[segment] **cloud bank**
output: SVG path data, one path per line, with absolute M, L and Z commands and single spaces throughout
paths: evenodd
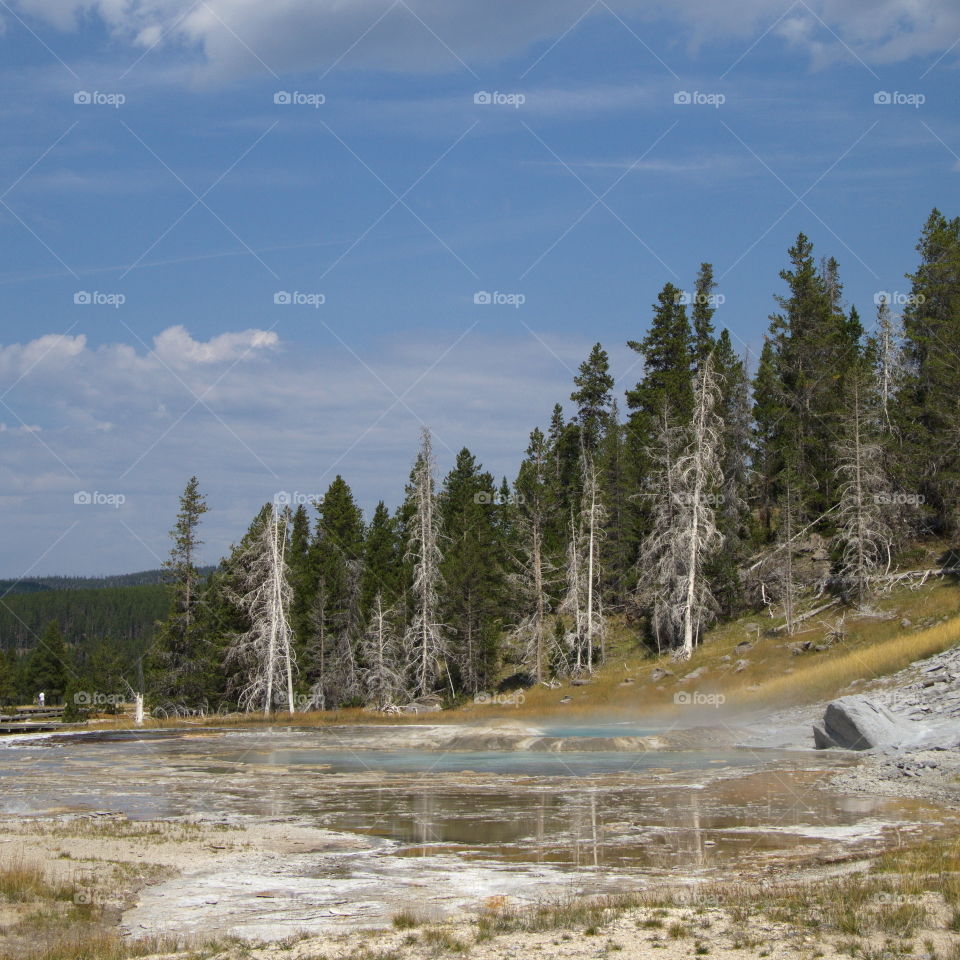
M 678 25 L 693 45 L 749 37 L 765 30 L 808 52 L 815 63 L 858 57 L 869 63 L 883 64 L 942 53 L 960 34 L 960 7 L 952 0 L 797 0 L 792 5 L 776 0 L 741 0 L 732 16 L 729 5 L 710 0 L 562 0 L 487 0 L 483 4 L 465 0 L 246 0 L 19 0 L 13 5 L 24 16 L 67 32 L 96 17 L 117 38 L 137 49 L 176 48 L 197 54 L 201 72 L 214 79 L 270 69 L 279 74 L 291 71 L 322 70 L 335 65 L 401 72 L 459 71 L 529 54 L 557 40 L 581 20 L 627 17 L 633 29 L 648 42 L 653 34 L 646 27 L 664 22 Z

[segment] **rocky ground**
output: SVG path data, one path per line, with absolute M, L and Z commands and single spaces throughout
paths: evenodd
M 902 721 L 907 743 L 862 752 L 858 766 L 835 775 L 832 784 L 848 791 L 890 797 L 912 798 L 951 804 L 960 803 L 960 646 L 916 663 L 883 681 L 855 683 L 847 693 L 861 695 L 884 708 L 898 721 Z M 746 747 L 798 749 L 813 747 L 813 726 L 822 722 L 827 704 L 820 703 L 776 712 L 748 725 L 749 731 L 739 742 Z

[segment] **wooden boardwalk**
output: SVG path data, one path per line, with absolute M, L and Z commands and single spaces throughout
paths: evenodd
M 65 708 L 61 706 L 37 707 L 21 707 L 4 714 L 0 712 L 0 734 L 31 732 L 46 732 L 58 729 L 62 726 L 61 719 Z
M 6 734 L 32 732 L 45 732 L 54 731 L 64 726 L 58 721 L 52 722 L 26 722 L 6 723 L 0 722 L 0 734 Z

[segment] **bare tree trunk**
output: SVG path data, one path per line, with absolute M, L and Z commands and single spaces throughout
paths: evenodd
M 784 611 L 786 631 L 788 635 L 793 635 L 795 631 L 794 616 L 794 598 L 793 551 L 789 545 L 793 538 L 792 529 L 793 508 L 792 503 L 792 489 L 788 482 L 786 489 L 786 506 L 784 518 L 784 526 L 785 540 L 788 545 L 786 552 L 785 568 L 786 572 L 784 600 Z
M 542 682 L 545 674 L 544 663 L 545 640 L 544 635 L 546 612 L 546 605 L 544 591 L 542 560 L 542 533 L 538 527 L 532 533 L 532 569 L 536 602 L 536 621 L 534 625 L 533 641 L 534 645 L 534 675 L 536 684 Z
M 718 539 L 713 511 L 706 501 L 711 482 L 716 483 L 719 472 L 721 434 L 715 421 L 714 408 L 718 398 L 718 390 L 713 372 L 713 358 L 712 353 L 706 360 L 698 380 L 694 418 L 691 431 L 692 451 L 692 489 L 690 493 L 686 597 L 684 609 L 683 657 L 688 660 L 692 655 L 695 639 L 700 630 L 695 628 L 695 620 L 699 621 L 702 612 L 697 604 L 698 579 L 701 575 L 703 548 L 711 541 Z
M 261 704 L 264 715 L 269 715 L 273 707 L 276 687 L 286 681 L 287 702 L 290 713 L 294 713 L 292 632 L 289 620 L 289 609 L 292 596 L 285 559 L 285 546 L 288 519 L 286 514 L 281 515 L 274 509 L 270 516 L 264 518 L 262 530 L 245 551 L 246 571 L 242 583 L 243 593 L 233 593 L 231 599 L 249 617 L 250 627 L 246 632 L 233 638 L 226 660 L 238 664 L 246 680 L 240 694 L 240 700 L 249 710 Z
M 889 493 L 890 484 L 882 465 L 882 449 L 877 439 L 882 414 L 881 385 L 862 383 L 860 375 L 856 371 L 850 376 L 849 409 L 844 427 L 844 438 L 838 446 L 839 465 L 836 472 L 840 478 L 838 528 L 834 543 L 843 551 L 839 578 L 846 596 L 856 596 L 858 607 L 863 608 L 869 596 L 871 578 L 885 565 L 889 568 L 893 536 L 890 514 L 894 498 Z
M 589 486 L 588 543 L 587 592 L 587 671 L 592 674 L 593 656 L 594 606 L 594 561 L 596 530 L 596 515 L 597 495 L 595 470 L 592 461 L 589 466 L 590 476 Z
M 434 462 L 430 432 L 425 427 L 422 433 L 421 446 L 414 472 L 415 513 L 412 536 L 408 545 L 407 557 L 414 562 L 414 578 L 413 589 L 417 605 L 417 611 L 408 630 L 407 639 L 415 658 L 415 693 L 420 696 L 430 692 L 438 675 L 441 663 L 446 664 L 446 646 L 443 626 L 438 619 L 441 558 L 439 520 L 436 510 L 434 486 Z

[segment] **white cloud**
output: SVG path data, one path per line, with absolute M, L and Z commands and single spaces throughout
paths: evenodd
M 71 29 L 85 16 L 98 15 L 117 36 L 140 48 L 175 44 L 201 52 L 204 72 L 213 77 L 263 71 L 265 63 L 278 73 L 323 68 L 343 59 L 343 65 L 412 72 L 463 69 L 461 59 L 473 67 L 530 51 L 536 43 L 560 38 L 584 13 L 584 0 L 487 0 L 482 4 L 460 0 L 406 0 L 390 6 L 391 0 L 223 0 L 210 0 L 194 6 L 190 0 L 17 0 L 21 12 L 46 20 L 61 30 Z M 848 56 L 845 43 L 867 62 L 886 63 L 942 51 L 960 32 L 960 7 L 952 0 L 810 0 L 786 7 L 782 0 L 741 0 L 732 16 L 730 5 L 704 0 L 611 0 L 610 7 L 624 17 L 679 22 L 695 44 L 750 36 L 771 26 L 775 34 L 808 50 L 816 62 Z M 592 17 L 611 17 L 602 4 L 592 8 Z
M 407 334 L 373 348 L 356 347 L 362 363 L 331 336 L 317 347 L 283 342 L 267 331 L 228 332 L 203 342 L 180 326 L 163 330 L 145 345 L 122 343 L 95 346 L 80 337 L 41 337 L 30 343 L 0 348 L 0 369 L 11 362 L 23 373 L 25 357 L 37 360 L 5 401 L 12 409 L 0 431 L 0 487 L 12 495 L 0 501 L 0 574 L 19 574 L 62 534 L 69 533 L 43 561 L 43 571 L 105 572 L 149 568 L 165 555 L 176 498 L 190 474 L 199 475 L 212 507 L 203 527 L 207 560 L 215 560 L 239 537 L 258 508 L 280 490 L 322 494 L 337 473 L 343 474 L 367 508 L 381 498 L 394 505 L 402 497 L 422 422 L 434 429 L 441 468 L 447 470 L 460 446 L 469 446 L 490 471 L 512 476 L 533 426 L 546 424 L 553 401 L 569 396 L 572 373 L 591 344 L 550 337 L 550 347 L 568 366 L 533 338 L 517 331 L 499 337 L 489 327 L 507 319 L 491 310 L 483 324 L 457 343 L 463 327 L 416 339 Z M 80 490 L 125 494 L 122 510 L 74 505 L 73 494 Z M 349 327 L 338 333 L 351 341 Z
M 74 336 L 52 334 L 46 335 L 24 344 L 0 345 L 0 373 L 6 381 L 25 374 L 41 363 L 48 367 L 60 367 L 82 353 L 86 346 L 86 337 L 82 335 Z
M 15 427 L 10 427 L 4 422 L 0 422 L 0 433 L 27 434 L 41 431 L 41 427 L 36 425 L 26 425 Z
M 214 364 L 242 360 L 259 350 L 276 347 L 280 339 L 275 332 L 254 329 L 235 333 L 225 333 L 204 342 L 194 340 L 183 326 L 177 325 L 165 330 L 154 338 L 154 351 L 163 362 L 173 366 L 180 366 L 192 364 Z

